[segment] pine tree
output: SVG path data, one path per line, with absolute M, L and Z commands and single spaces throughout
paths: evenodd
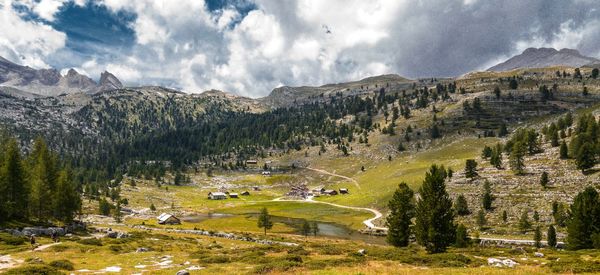
M 559 146 L 559 138 L 558 131 L 552 131 L 550 139 L 551 141 L 551 145 L 552 147 L 556 147 Z
M 24 218 L 27 216 L 28 202 L 28 185 L 25 169 L 16 140 L 10 138 L 6 145 L 4 155 L 5 159 L 0 171 L 0 218 L 3 217 L 7 219 L 16 218 Z
M 596 162 L 595 155 L 592 145 L 588 144 L 589 143 L 585 143 L 578 149 L 575 161 L 578 169 L 579 169 L 583 172 L 584 172 L 588 169 L 593 167 L 594 166 Z
M 501 91 L 499 87 L 497 86 L 495 86 L 494 91 L 494 93 L 497 99 L 500 99 L 501 93 Z
M 535 210 L 533 216 L 533 218 L 535 222 L 539 222 L 539 214 L 537 210 Z
M 512 150 L 510 156 L 510 165 L 512 170 L 518 175 L 523 174 L 525 165 L 524 162 L 524 157 L 526 152 L 526 148 L 525 144 L 519 141 L 517 141 L 514 145 L 513 143 Z
M 99 200 L 99 213 L 100 215 L 109 216 L 111 211 L 112 205 L 104 198 L 103 198 Z
M 55 217 L 65 223 L 70 223 L 73 219 L 78 210 L 80 210 L 81 206 L 81 200 L 79 195 L 75 184 L 72 180 L 72 176 L 70 170 L 64 169 L 60 171 L 57 182 L 57 188 L 54 201 L 54 207 Z
M 456 234 L 455 247 L 462 248 L 467 247 L 469 243 L 469 240 L 467 231 L 466 227 L 462 224 L 459 224 L 456 229 Z
M 598 233 L 597 225 L 600 224 L 600 205 L 598 192 L 592 187 L 587 187 L 584 191 L 580 192 L 575 198 L 571 207 L 571 213 L 570 218 L 567 224 L 567 243 L 569 248 L 574 250 L 592 248 L 593 244 L 591 237 L 594 233 Z
M 503 222 L 506 223 L 508 221 L 508 217 L 507 212 L 506 210 L 503 210 L 502 214 L 502 218 L 501 216 Z
M 483 230 L 485 225 L 487 224 L 487 220 L 485 215 L 485 211 L 482 209 L 480 210 L 479 210 L 477 215 L 476 222 L 479 227 L 480 230 Z
M 593 79 L 597 79 L 599 75 L 599 70 L 598 68 L 594 68 L 593 70 L 592 68 L 591 76 Z
M 411 220 L 414 216 L 415 207 L 414 204 L 414 193 L 405 182 L 399 184 L 398 188 L 394 193 L 392 199 L 388 202 L 388 207 L 390 211 L 386 221 L 388 228 L 387 242 L 392 245 L 398 247 L 403 247 L 408 245 L 409 243 Z
M 46 219 L 52 215 L 52 206 L 53 196 L 52 192 L 56 187 L 57 172 L 56 167 L 56 159 L 48 149 L 43 139 L 39 138 L 34 142 L 33 150 L 30 156 L 31 178 L 31 191 L 29 195 L 30 210 L 33 217 L 37 218 L 39 220 Z
M 470 210 L 469 210 L 467 201 L 465 197 L 462 194 L 458 196 L 455 203 L 455 210 L 458 216 L 464 216 L 470 214 Z
M 563 140 L 560 145 L 560 159 L 567 159 L 568 157 L 568 148 L 566 142 Z
M 316 237 L 319 231 L 318 223 L 315 221 L 314 220 L 311 224 L 311 233 Z
M 302 225 L 301 230 L 302 234 L 306 237 L 311 233 L 311 227 L 310 223 L 306 220 L 304 220 Z
M 519 220 L 518 225 L 519 229 L 523 232 L 527 231 L 528 230 L 531 228 L 531 224 L 528 219 L 528 214 L 527 212 L 523 212 Z
M 477 162 L 473 159 L 467 159 L 465 165 L 465 177 L 471 179 L 477 176 L 478 175 L 477 170 Z
M 542 237 L 540 226 L 538 226 L 535 228 L 534 235 L 534 239 L 536 249 L 541 247 L 541 243 Z
M 502 145 L 499 143 L 492 149 L 492 153 L 490 159 L 490 164 L 494 166 L 495 168 L 500 169 L 502 168 Z
M 265 235 L 267 234 L 267 230 L 270 230 L 273 226 L 273 224 L 271 220 L 271 217 L 268 212 L 267 208 L 263 208 L 260 213 L 258 219 L 257 226 L 264 229 L 264 233 Z
M 547 232 L 547 241 L 548 247 L 553 248 L 555 248 L 557 244 L 557 240 L 556 233 L 554 226 L 550 225 Z
M 507 126 L 505 123 L 502 123 L 499 128 L 498 131 L 498 137 L 504 137 L 508 135 L 508 131 Z
M 149 207 L 151 211 L 156 211 L 156 208 L 154 204 L 152 202 L 150 206 L 151 207 Z
M 417 202 L 415 216 L 416 216 L 415 231 L 417 242 L 423 246 L 430 253 L 435 253 L 444 252 L 448 246 L 455 241 L 455 234 L 454 215 L 452 209 L 452 201 L 446 191 L 445 184 L 445 178 L 446 174 L 443 166 L 432 165 L 430 169 L 425 175 L 425 179 L 419 191 L 420 197 Z
M 540 185 L 545 189 L 547 186 L 549 182 L 548 174 L 545 170 L 544 172 L 542 172 L 540 179 Z
M 492 210 L 492 204 L 494 200 L 494 198 L 492 194 L 491 193 L 491 187 L 489 181 L 486 180 L 484 184 L 484 191 L 482 197 L 482 208 L 488 211 Z

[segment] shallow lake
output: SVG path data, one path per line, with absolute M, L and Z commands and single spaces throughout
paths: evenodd
M 337 239 L 341 239 L 361 241 L 374 244 L 386 244 L 385 237 L 367 235 L 359 233 L 359 232 L 341 224 L 317 221 L 317 225 L 319 229 L 317 236 Z M 194 223 L 198 223 L 210 219 L 218 219 L 231 217 L 235 216 L 231 214 L 211 213 L 200 213 L 180 218 L 183 222 Z M 278 223 L 282 223 L 295 229 L 296 230 L 296 234 L 301 235 L 301 229 L 304 219 L 276 216 L 271 216 L 273 222 Z M 246 217 L 256 217 L 258 214 L 247 214 Z

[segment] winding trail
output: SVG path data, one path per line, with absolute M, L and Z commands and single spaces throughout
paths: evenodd
M 304 167 L 304 169 L 312 170 L 313 171 L 328 175 L 337 177 L 342 178 L 351 182 L 359 189 L 361 189 L 360 185 L 358 183 L 355 179 L 345 176 L 333 173 L 325 170 L 314 168 L 308 167 Z
M 320 204 L 324 204 L 340 208 L 355 210 L 360 211 L 367 211 L 373 213 L 375 217 L 362 221 L 364 225 L 373 230 L 380 230 L 387 231 L 388 228 L 384 227 L 379 227 L 374 225 L 373 222 L 383 216 L 381 212 L 375 209 L 369 208 L 359 207 L 347 206 L 328 202 L 318 201 L 313 200 L 313 197 L 309 197 L 304 200 L 299 200 L 280 198 L 273 199 L 273 201 L 293 202 L 316 203 Z

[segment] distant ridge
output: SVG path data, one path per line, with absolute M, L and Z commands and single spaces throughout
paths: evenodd
M 502 63 L 496 65 L 488 69 L 488 71 L 507 71 L 516 69 L 531 68 L 540 68 L 554 66 L 559 66 L 580 67 L 596 63 L 600 63 L 599 59 L 594 58 L 581 55 L 578 50 L 570 49 L 561 49 L 560 51 L 553 48 L 528 48 L 522 53 L 513 57 Z
M 123 86 L 117 77 L 106 71 L 101 74 L 100 82 L 97 83 L 87 76 L 80 74 L 74 69 L 69 69 L 66 75 L 62 75 L 55 69 L 41 69 L 37 70 L 30 67 L 16 64 L 0 56 L 0 86 L 15 88 L 24 92 L 45 96 L 56 96 L 62 94 L 69 94 L 82 92 L 89 93 L 95 93 L 103 91 L 123 88 Z

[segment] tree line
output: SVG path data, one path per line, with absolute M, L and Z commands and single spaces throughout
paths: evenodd
M 42 138 L 37 138 L 34 142 L 29 153 L 24 155 L 20 147 L 15 139 L 3 137 L 0 146 L 0 221 L 17 220 L 33 220 L 44 223 L 54 220 L 69 224 L 81 209 L 80 190 L 74 179 L 72 170 L 59 159 L 56 153 L 50 151 Z

